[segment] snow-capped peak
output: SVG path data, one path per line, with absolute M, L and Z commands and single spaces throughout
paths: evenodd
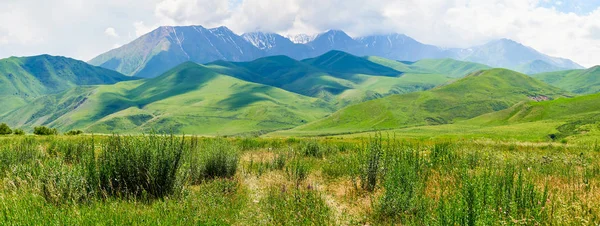
M 306 44 L 314 40 L 317 36 L 317 35 L 298 34 L 296 35 L 287 35 L 286 38 L 287 38 L 291 41 L 296 44 Z

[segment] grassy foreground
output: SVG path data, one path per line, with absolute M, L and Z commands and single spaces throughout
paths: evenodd
M 49 224 L 65 225 L 148 224 L 179 225 L 205 224 L 216 225 L 378 225 L 386 224 L 421 225 L 497 225 L 502 224 L 549 225 L 596 225 L 600 223 L 600 146 L 596 143 L 585 144 L 527 143 L 466 140 L 407 140 L 376 134 L 370 138 L 347 138 L 299 139 L 209 138 L 157 136 L 0 137 L 0 224 L 16 225 Z

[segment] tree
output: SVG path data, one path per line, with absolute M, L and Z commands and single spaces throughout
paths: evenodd
M 52 129 L 44 126 L 34 127 L 34 134 L 37 135 L 45 136 L 46 135 L 57 135 L 58 133 L 58 131 L 56 129 Z
M 13 132 L 14 135 L 25 135 L 25 132 L 21 129 L 15 129 Z
M 83 134 L 83 131 L 79 130 L 72 130 L 64 134 L 70 136 L 75 136 Z
M 12 131 L 8 125 L 4 123 L 0 124 L 0 135 L 8 135 L 12 134 Z

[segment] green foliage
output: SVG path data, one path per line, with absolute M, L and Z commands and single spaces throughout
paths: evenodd
M 3 123 L 1 124 L 0 125 L 0 135 L 9 135 L 13 133 L 13 132 L 9 126 L 7 124 Z
M 53 135 L 58 135 L 58 131 L 54 128 L 50 128 L 43 126 L 37 126 L 39 127 L 34 127 L 34 132 L 32 132 L 36 135 L 44 136 Z
M 18 136 L 22 135 L 26 135 L 25 134 L 24 130 L 20 129 L 15 129 L 13 132 L 14 135 L 20 135 Z
M 392 220 L 404 217 L 416 217 L 419 219 L 425 219 L 426 213 L 426 205 L 424 192 L 425 192 L 428 170 L 425 159 L 420 151 L 409 146 L 405 146 L 400 150 L 389 151 L 385 164 L 386 166 L 385 178 L 383 183 L 384 193 L 379 201 L 377 212 L 378 216 L 384 221 Z
M 295 159 L 290 162 L 286 169 L 286 172 L 289 179 L 295 182 L 296 186 L 299 187 L 302 182 L 308 177 L 310 170 L 310 169 L 307 163 L 301 160 L 300 158 L 296 157 Z
M 275 225 L 330 225 L 334 223 L 331 216 L 331 211 L 318 192 L 309 188 L 306 190 L 297 188 L 289 190 L 284 187 L 282 188 L 270 188 L 267 194 L 266 200 L 262 203 L 261 208 L 268 216 L 268 224 Z
M 379 180 L 381 165 L 381 159 L 385 151 L 383 145 L 383 138 L 381 134 L 376 134 L 376 136 L 370 139 L 366 147 L 366 150 L 363 150 L 361 158 L 361 169 L 360 176 L 362 189 L 367 191 L 372 192 L 376 189 L 378 178 Z
M 600 223 L 599 185 L 600 167 L 597 142 L 583 143 L 569 141 L 569 145 L 549 143 L 524 143 L 493 140 L 399 140 L 378 134 L 370 138 L 276 139 L 255 139 L 251 149 L 236 152 L 237 164 L 253 171 L 262 168 L 270 172 L 262 174 L 236 174 L 235 178 L 201 178 L 201 183 L 191 180 L 193 164 L 204 166 L 201 155 L 211 152 L 235 150 L 247 144 L 238 139 L 154 136 L 121 137 L 117 136 L 97 136 L 5 137 L 0 140 L 0 209 L 2 222 L 27 225 L 47 224 L 82 225 L 112 223 L 130 225 L 142 224 L 241 225 L 267 224 L 272 225 L 477 225 L 571 225 Z M 330 151 L 322 158 L 306 157 L 300 150 L 304 142 L 314 142 Z M 360 186 L 350 187 L 356 178 L 363 184 L 370 184 L 369 175 L 376 179 L 375 192 L 365 194 Z
M 189 157 L 190 170 L 189 174 L 193 183 L 197 184 L 202 182 L 202 181 L 220 178 L 230 178 L 234 177 L 238 168 L 239 158 L 239 151 L 236 146 L 233 145 L 228 141 L 224 139 L 217 139 L 206 141 L 202 143 L 192 151 Z
M 315 157 L 319 158 L 323 157 L 323 149 L 319 143 L 315 140 L 311 140 L 309 141 L 305 141 L 300 144 L 300 149 L 301 153 L 305 156 L 311 157 Z
M 83 131 L 79 130 L 72 130 L 64 134 L 70 136 L 75 136 L 83 134 Z
M 165 137 L 150 135 L 152 136 L 134 137 L 127 137 L 115 136 L 109 137 L 103 145 L 103 150 L 96 159 L 92 159 L 87 162 L 87 176 L 92 189 L 97 189 L 99 194 L 116 197 L 131 197 L 155 199 L 156 198 L 163 198 L 176 192 L 180 188 L 178 185 L 178 175 L 183 159 L 183 154 L 189 152 L 190 145 L 182 139 L 171 136 Z
M 43 166 L 43 172 L 41 178 L 42 190 L 42 194 L 45 200 L 50 203 L 55 205 L 70 204 L 75 204 L 88 201 L 94 198 L 93 191 L 88 189 L 90 185 L 89 182 L 85 176 L 86 173 L 84 168 L 79 165 L 73 167 L 59 160 L 54 159 L 46 162 Z

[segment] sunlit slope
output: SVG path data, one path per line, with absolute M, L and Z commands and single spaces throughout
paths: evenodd
M 589 69 L 583 70 L 573 70 L 561 71 L 537 74 L 531 76 L 547 83 L 566 90 L 574 93 L 581 94 L 591 94 L 600 92 L 600 66 L 596 66 Z
M 132 79 L 117 72 L 102 68 L 89 65 L 84 62 L 68 58 L 44 55 L 29 57 L 13 57 L 0 60 L 0 107 L 0 115 L 15 109 L 26 104 L 36 98 L 45 95 L 58 93 L 77 86 L 84 85 L 115 84 L 113 83 Z
M 395 95 L 350 106 L 339 111 L 326 118 L 295 129 L 297 131 L 313 131 L 317 133 L 343 133 L 383 129 L 389 129 L 415 126 L 447 124 L 492 112 L 506 109 L 519 102 L 534 99 L 539 100 L 556 98 L 564 95 L 563 91 L 520 73 L 504 69 L 492 69 L 474 73 L 451 84 L 428 91 L 399 95 Z
M 418 66 L 378 57 L 359 57 L 339 51 L 331 51 L 319 57 L 298 61 L 286 56 L 276 56 L 263 58 L 249 62 L 235 62 L 217 61 L 206 66 L 221 73 L 249 81 L 274 86 L 293 92 L 322 99 L 334 106 L 341 107 L 348 105 L 395 94 L 400 94 L 426 90 L 447 82 L 457 77 L 461 77 L 476 70 L 487 68 L 486 66 L 473 63 L 451 60 L 428 60 L 422 63 L 417 62 Z M 449 74 L 444 74 L 447 69 Z
M 219 134 L 225 135 L 249 132 L 268 131 L 285 128 L 291 128 L 322 117 L 330 111 L 319 100 L 268 86 L 244 81 L 217 73 L 203 66 L 193 63 L 184 63 L 161 76 L 149 80 L 119 83 L 115 85 L 94 87 L 94 89 L 72 94 L 65 93 L 38 100 L 36 104 L 29 105 L 20 109 L 4 120 L 11 122 L 19 121 L 19 125 L 30 127 L 40 123 L 66 130 L 75 128 L 84 129 L 89 132 L 108 133 L 116 132 L 133 133 L 149 132 L 153 129 L 157 131 L 214 135 Z M 73 110 L 57 115 L 53 110 L 44 115 L 45 110 L 38 110 L 42 105 L 51 106 L 65 105 Z M 29 120 L 15 120 L 16 115 Z M 84 100 L 80 104 L 75 100 Z

